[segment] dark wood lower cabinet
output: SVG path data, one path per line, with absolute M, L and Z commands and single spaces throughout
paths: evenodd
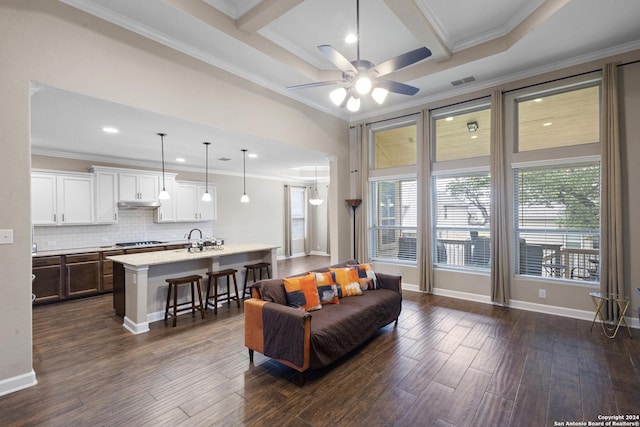
M 119 249 L 54 256 L 37 256 L 32 258 L 32 272 L 36 276 L 31 290 L 36 296 L 34 305 L 63 301 L 69 299 L 91 296 L 114 291 L 114 263 L 106 258 L 110 256 L 185 248 L 185 244 L 169 245 L 123 249 Z M 124 293 L 122 288 L 122 311 L 124 308 Z M 124 283 L 124 275 L 121 282 Z
M 100 292 L 111 292 L 113 289 L 113 262 L 105 258 L 112 256 L 120 255 L 124 254 L 124 250 L 117 250 L 113 251 L 105 251 L 100 253 L 101 259 L 101 285 Z
M 98 252 L 75 255 L 69 255 L 65 256 L 65 289 L 67 298 L 74 298 L 98 294 L 100 287 L 100 256 Z
M 62 256 L 48 256 L 46 257 L 33 258 L 32 263 L 32 271 L 35 276 L 32 287 L 32 292 L 36 297 L 34 304 L 55 302 L 60 301 L 64 298 L 63 279 Z

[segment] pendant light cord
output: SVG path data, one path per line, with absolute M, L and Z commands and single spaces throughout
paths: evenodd
M 205 143 L 206 149 L 206 172 L 205 177 L 206 187 L 206 193 L 208 193 L 208 153 L 210 142 L 203 142 L 204 145 Z
M 243 153 L 243 194 L 246 194 L 246 153 L 247 149 L 242 149 Z
M 166 191 L 165 182 L 165 171 L 164 152 L 164 137 L 167 135 L 164 133 L 158 133 L 158 134 L 161 138 L 161 148 L 162 166 L 163 186 L 163 191 Z

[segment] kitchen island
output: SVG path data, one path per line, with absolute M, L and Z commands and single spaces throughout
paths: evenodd
M 257 262 L 267 262 L 271 264 L 272 277 L 277 277 L 277 246 L 260 244 L 227 244 L 221 249 L 212 249 L 194 252 L 189 252 L 184 249 L 111 256 L 107 258 L 114 262 L 114 307 L 117 315 L 123 318 L 123 327 L 135 334 L 148 332 L 150 322 L 163 319 L 168 286 L 164 279 L 197 274 L 206 278 L 206 272 L 230 268 L 238 269 L 238 282 L 242 285 L 244 265 Z M 207 280 L 203 280 L 203 293 L 205 293 Z M 181 299 L 187 297 L 186 293 L 180 295 Z

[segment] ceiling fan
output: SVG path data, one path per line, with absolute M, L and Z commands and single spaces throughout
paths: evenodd
M 287 87 L 292 90 L 331 85 L 342 85 L 330 93 L 331 100 L 340 107 L 346 106 L 352 112 L 358 111 L 360 107 L 360 96 L 371 92 L 371 96 L 378 104 L 382 104 L 389 92 L 407 95 L 414 95 L 418 92 L 419 88 L 392 80 L 380 79 L 384 76 L 411 65 L 431 56 L 431 51 L 425 47 L 419 48 L 390 59 L 376 66 L 372 62 L 360 59 L 359 12 L 359 0 L 356 0 L 357 48 L 357 59 L 351 62 L 330 45 L 321 45 L 317 47 L 342 73 L 342 79 L 311 83 Z

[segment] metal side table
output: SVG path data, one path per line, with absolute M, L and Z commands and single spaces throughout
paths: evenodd
M 591 332 L 596 321 L 600 322 L 604 335 L 611 339 L 615 338 L 622 324 L 626 326 L 630 337 L 632 337 L 630 329 L 625 318 L 625 314 L 628 308 L 630 301 L 629 297 L 619 296 L 618 294 L 595 292 L 590 292 L 589 295 L 590 295 L 596 311 L 591 327 Z M 603 309 L 606 309 L 605 302 L 613 301 L 617 304 L 619 311 L 619 317 L 615 322 L 614 326 L 607 326 L 605 319 Z

